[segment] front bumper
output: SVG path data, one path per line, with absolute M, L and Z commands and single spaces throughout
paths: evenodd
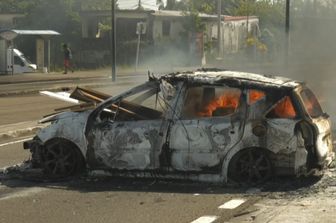
M 27 141 L 23 143 L 23 147 L 26 151 L 27 150 L 29 149 L 32 155 L 32 166 L 33 168 L 37 168 L 41 167 L 42 159 L 42 152 L 44 147 L 42 141 L 37 137 L 35 137 L 31 140 Z

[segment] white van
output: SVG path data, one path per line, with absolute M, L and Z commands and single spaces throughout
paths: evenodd
M 17 74 L 22 73 L 35 72 L 37 68 L 37 66 L 36 64 L 32 64 L 24 55 L 22 52 L 17 49 L 10 48 L 8 49 L 7 50 L 7 72 L 9 73 L 13 73 Z

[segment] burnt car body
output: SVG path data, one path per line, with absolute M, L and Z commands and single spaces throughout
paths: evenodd
M 274 175 L 303 175 L 316 168 L 322 168 L 329 164 L 334 157 L 332 145 L 330 120 L 322 110 L 314 94 L 302 83 L 285 78 L 230 71 L 215 71 L 200 70 L 194 72 L 176 73 L 156 78 L 152 78 L 147 82 L 114 97 L 105 96 L 98 105 L 61 113 L 46 118 L 42 121 L 52 123 L 39 132 L 33 140 L 24 144 L 25 149 L 31 149 L 33 166 L 42 167 L 45 173 L 55 177 L 72 175 L 84 169 L 122 176 L 155 177 L 177 178 L 226 183 L 229 179 L 238 182 L 261 182 Z

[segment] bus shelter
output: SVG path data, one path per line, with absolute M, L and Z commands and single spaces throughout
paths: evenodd
M 14 44 L 13 43 L 15 38 L 22 35 L 28 35 L 36 37 L 36 61 L 37 69 L 41 70 L 45 68 L 49 71 L 50 69 L 50 58 L 51 46 L 50 48 L 51 37 L 61 35 L 57 32 L 52 30 L 26 30 L 8 29 L 6 30 L 0 30 L 0 72 L 4 72 L 8 73 L 8 66 L 10 66 L 12 70 L 11 73 L 15 73 L 14 72 L 13 60 L 8 59 L 7 53 L 9 49 L 13 49 Z M 45 61 L 45 46 L 47 42 L 47 61 Z

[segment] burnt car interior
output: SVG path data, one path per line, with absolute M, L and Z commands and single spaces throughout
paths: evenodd
M 198 86 L 188 88 L 186 94 L 185 101 L 182 113 L 182 118 L 188 119 L 192 118 L 213 117 L 230 115 L 236 112 L 237 108 L 239 107 L 240 99 L 242 93 L 242 89 L 223 86 L 219 86 L 215 87 L 211 86 Z M 271 109 L 266 113 L 266 118 L 273 119 L 287 119 L 285 118 L 294 119 L 297 117 L 297 113 L 293 104 L 292 100 L 289 96 L 285 96 L 272 105 Z M 249 89 L 247 102 L 250 106 L 258 101 L 266 98 L 266 94 L 263 90 Z
M 139 93 L 128 97 L 122 98 L 103 110 L 100 115 L 100 119 L 103 120 L 132 121 L 139 120 L 147 120 L 160 119 L 167 104 L 162 95 L 158 86 L 154 87 L 145 89 Z M 100 103 L 106 100 L 112 96 L 107 94 L 86 88 L 78 87 L 70 94 L 70 98 L 72 98 L 81 101 L 81 103 L 74 105 L 55 109 L 56 113 L 70 110 L 74 112 L 79 112 L 84 110 L 93 109 Z
M 158 119 L 162 118 L 162 115 L 165 110 L 166 103 L 163 98 L 163 97 L 160 93 L 160 88 L 150 88 L 152 89 L 147 89 L 137 94 L 127 97 L 119 99 L 119 100 L 111 105 L 111 106 L 104 109 L 100 115 L 100 119 L 103 120 L 107 119 L 115 121 L 128 121 L 147 120 L 151 120 Z
M 231 115 L 231 114 L 235 113 L 239 105 L 241 94 L 241 90 L 237 88 L 233 88 L 225 86 L 200 86 L 196 87 L 192 87 L 188 88 L 186 95 L 182 112 L 182 118 L 186 119 L 195 118 L 210 117 Z

